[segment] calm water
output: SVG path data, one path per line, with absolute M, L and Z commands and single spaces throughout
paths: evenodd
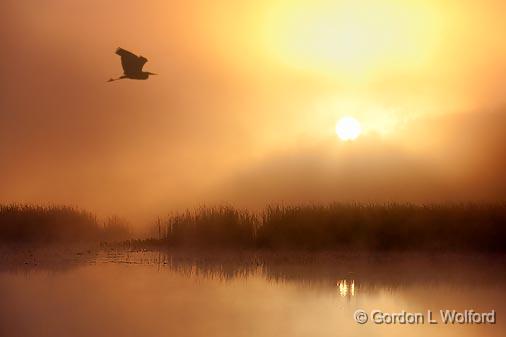
M 232 336 L 334 336 L 506 336 L 506 276 L 504 258 L 451 256 L 442 257 L 321 255 L 317 256 L 216 254 L 206 255 L 165 254 L 148 252 L 115 252 L 51 253 L 45 252 L 3 257 L 0 261 L 0 336 Z M 356 309 L 362 309 L 369 313 L 376 309 L 385 312 L 418 312 L 426 314 L 427 310 L 433 310 L 435 319 L 440 321 L 439 310 L 444 309 L 486 311 L 495 310 L 497 323 L 493 325 L 466 325 L 422 324 L 415 325 L 357 324 L 353 317 Z

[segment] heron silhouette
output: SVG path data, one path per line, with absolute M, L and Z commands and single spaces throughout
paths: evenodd
M 110 82 L 122 79 L 127 79 L 144 80 L 148 79 L 149 75 L 157 75 L 157 74 L 149 72 L 142 71 L 144 64 L 148 61 L 145 57 L 136 55 L 122 48 L 117 48 L 116 53 L 118 55 L 121 57 L 121 62 L 124 73 L 124 75 L 114 79 L 113 77 L 107 81 Z

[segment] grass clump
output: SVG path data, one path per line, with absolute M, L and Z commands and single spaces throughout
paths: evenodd
M 159 235 L 172 245 L 216 248 L 223 247 L 250 247 L 254 245 L 255 239 L 255 232 L 258 225 L 258 220 L 254 215 L 245 210 L 240 210 L 227 206 L 221 206 L 217 207 L 202 207 L 192 211 L 188 211 L 170 217 L 164 222 L 163 227 L 159 227 Z

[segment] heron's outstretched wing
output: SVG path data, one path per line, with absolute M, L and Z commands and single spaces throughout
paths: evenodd
M 124 72 L 125 75 L 134 74 L 141 72 L 144 65 L 148 60 L 141 56 L 139 57 L 132 53 L 126 50 L 121 48 L 117 48 L 116 53 L 121 57 L 121 61 Z

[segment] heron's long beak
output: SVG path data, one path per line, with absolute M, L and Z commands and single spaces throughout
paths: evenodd
M 158 74 L 150 72 L 148 72 L 148 74 L 153 75 L 158 75 Z

